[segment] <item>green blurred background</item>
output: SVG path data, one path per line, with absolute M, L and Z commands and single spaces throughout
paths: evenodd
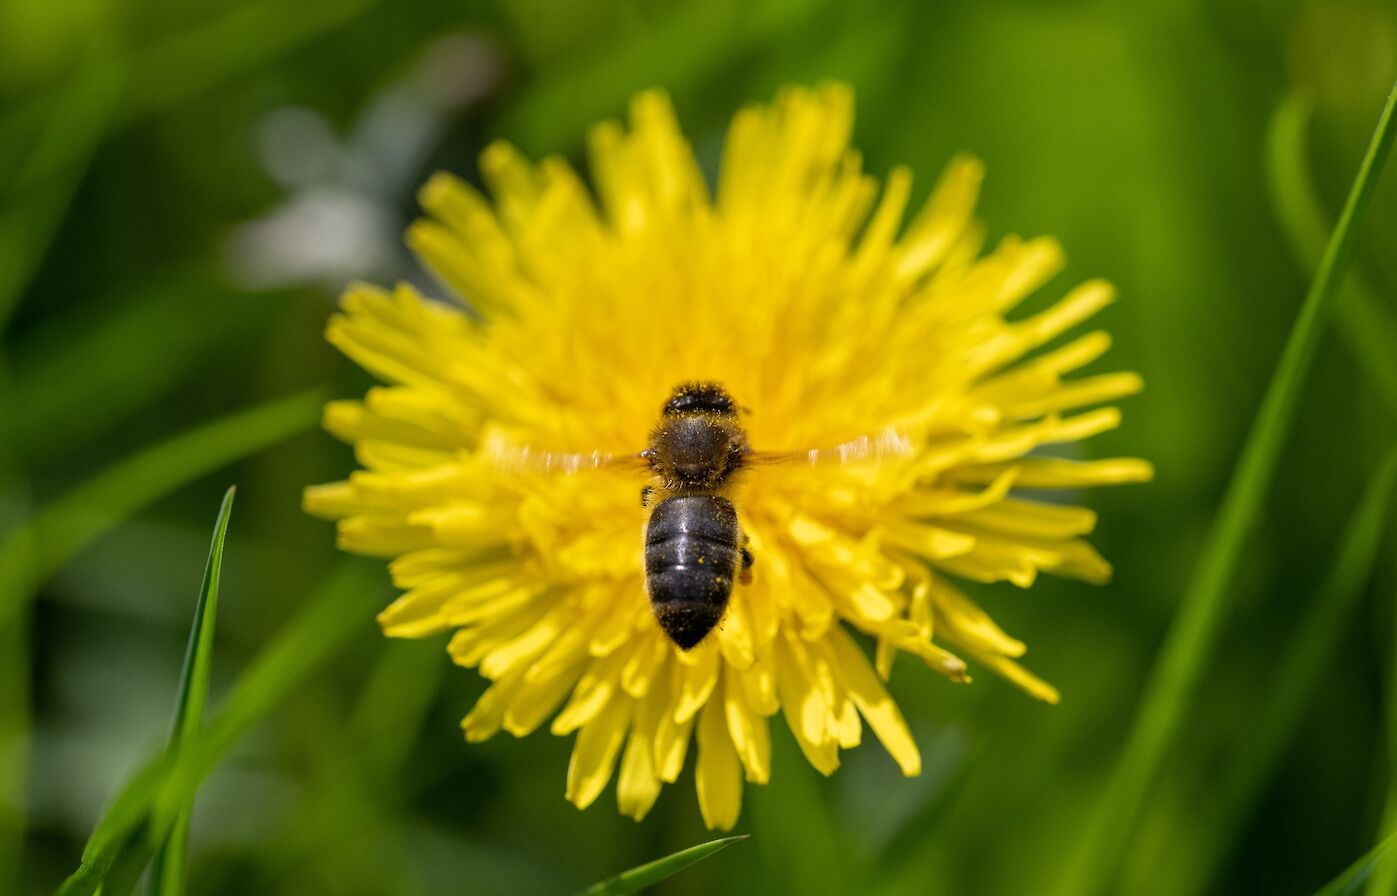
M 1029 665 L 1064 691 L 1060 707 L 1042 706 L 987 674 L 960 688 L 905 660 L 890 683 L 924 751 L 924 775 L 905 781 L 871 737 L 826 781 L 802 760 L 778 717 L 772 784 L 747 790 L 738 845 L 664 883 L 657 893 L 1037 893 L 1070 852 L 1107 777 L 1312 270 L 1276 211 L 1287 192 L 1311 195 L 1326 230 L 1336 216 L 1397 67 L 1397 2 L 1229 0 L 1211 4 L 885 0 L 609 0 L 385 3 L 372 0 L 121 0 L 0 1 L 0 886 L 0 892 L 49 893 L 75 866 L 92 825 L 130 771 L 164 741 L 210 528 L 224 487 L 238 483 L 214 661 L 213 707 L 266 645 L 316 600 L 332 600 L 340 626 L 311 624 L 306 668 L 204 783 L 192 822 L 190 893 L 563 893 L 704 838 L 689 770 L 641 825 L 617 815 L 610 791 L 584 814 L 562 799 L 570 741 L 543 734 L 466 746 L 457 724 L 483 687 L 476 673 L 451 666 L 440 642 L 387 642 L 371 618 L 392 596 L 382 564 L 340 557 L 330 527 L 299 512 L 301 486 L 342 477 L 353 457 L 313 426 L 320 397 L 359 395 L 369 382 L 320 338 L 338 291 L 350 279 L 425 279 L 400 244 L 419 183 L 439 168 L 476 180 L 475 155 L 491 138 L 578 158 L 584 128 L 648 85 L 668 88 L 700 158 L 712 172 L 730 113 L 788 83 L 843 78 L 858 90 L 857 142 L 874 174 L 909 163 L 924 193 L 954 151 L 973 151 L 989 165 L 981 209 L 992 234 L 1054 234 L 1066 245 L 1071 265 L 1047 293 L 1094 275 L 1115 281 L 1123 299 L 1101 315 L 1117 346 L 1098 368 L 1140 370 L 1148 391 L 1126 403 L 1126 426 L 1086 446 L 1093 456 L 1147 456 L 1158 466 L 1156 483 L 1085 495 L 1103 519 L 1094 540 L 1118 571 L 1107 588 L 1060 582 L 972 589 L 1005 628 L 1030 643 Z M 1396 362 L 1397 177 L 1388 172 L 1363 231 L 1344 319 L 1325 337 L 1267 504 L 1244 557 L 1221 647 L 1127 853 L 1121 893 L 1303 893 L 1322 885 L 1375 843 L 1389 781 L 1397 533 L 1389 525 L 1374 569 L 1316 675 L 1284 694 L 1300 713 L 1269 763 L 1256 735 L 1364 484 L 1397 435 L 1397 394 L 1373 361 Z M 241 409 L 322 385 L 323 392 L 115 470 L 113 464 Z M 1219 795 L 1251 769 L 1258 787 L 1230 810 Z

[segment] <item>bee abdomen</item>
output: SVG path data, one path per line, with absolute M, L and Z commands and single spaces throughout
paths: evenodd
M 722 618 L 731 594 L 738 561 L 740 533 L 736 511 L 729 501 L 717 495 L 671 497 L 657 505 L 647 524 L 645 553 L 647 586 L 657 621 L 675 644 L 686 650 L 700 642 Z

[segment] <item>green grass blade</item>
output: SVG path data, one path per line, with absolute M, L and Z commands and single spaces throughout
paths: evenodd
M 181 673 L 175 713 L 167 753 L 176 755 L 193 741 L 201 726 L 209 683 L 224 544 L 236 488 L 229 488 L 220 508 L 190 631 L 190 636 Z M 169 835 L 157 850 L 151 867 L 147 891 L 152 896 L 172 896 L 182 891 L 183 871 L 188 832 L 189 808 L 185 808 Z
M 119 126 L 186 101 L 245 74 L 272 64 L 277 58 L 350 21 L 374 6 L 380 0 L 316 0 L 291 6 L 270 0 L 235 3 L 182 29 L 133 47 L 117 47 L 84 65 L 82 79 L 112 79 L 124 73 L 127 83 L 112 125 Z M 22 104 L 15 104 L 0 120 L 0 137 L 32 132 L 73 87 L 65 83 L 40 92 Z M 54 154 L 40 173 L 49 175 L 70 165 L 73 155 Z M 180 71 L 182 77 L 170 78 L 171 71 Z
M 40 511 L 31 521 L 0 543 L 0 571 L 18 564 L 17 553 L 29 539 L 36 545 L 37 557 L 29 573 L 0 593 L 0 627 L 9 623 L 33 587 L 59 569 L 80 550 L 134 512 L 192 480 L 310 428 L 318 421 L 323 398 L 317 389 L 268 402 L 200 426 L 137 453 L 110 466 Z
M 31 683 L 31 655 L 30 632 L 27 614 L 14 624 L 0 626 L 0 893 L 18 889 L 18 876 L 22 858 L 27 815 L 25 799 L 30 761 L 29 750 Z M 0 564 L 0 595 L 12 592 L 31 577 L 36 554 L 32 539 L 21 535 L 11 542 L 7 564 Z M 28 495 L 21 485 L 13 484 L 0 469 L 0 488 L 6 492 L 4 498 L 22 507 Z
M 3 209 L 0 213 L 0 332 L 4 327 L 41 262 L 102 139 L 118 105 L 126 77 L 125 66 L 117 65 L 81 74 L 59 93 L 46 113 L 46 121 L 35 147 L 24 161 L 12 183 L 5 186 Z
M 195 428 L 117 462 L 41 510 L 0 539 L 0 645 L 23 646 L 22 624 L 35 588 L 85 546 L 136 511 L 190 481 L 314 426 L 319 418 L 322 400 L 319 391 L 310 391 L 262 404 Z M 0 878 L 19 865 L 15 831 L 24 797 L 27 741 L 24 719 L 27 700 L 25 649 L 0 650 L 0 749 L 6 756 L 0 779 L 0 857 L 5 859 Z
M 1278 106 L 1269 124 L 1266 145 L 1267 185 L 1274 211 L 1295 255 L 1309 271 L 1319 263 L 1329 230 L 1325 211 L 1311 178 L 1305 135 L 1310 115 L 1309 104 L 1297 96 L 1290 96 Z M 1335 319 L 1344 342 L 1389 413 L 1397 419 L 1397 354 L 1391 350 L 1397 343 L 1397 323 L 1358 270 L 1350 272 L 1339 290 L 1335 305 Z
M 1386 695 L 1387 701 L 1386 735 L 1387 741 L 1387 753 L 1385 766 L 1382 771 L 1386 778 L 1384 804 L 1379 823 L 1379 842 L 1397 835 L 1397 649 L 1389 658 L 1389 678 Z M 1397 892 L 1397 852 L 1388 852 L 1377 862 L 1368 890 L 1369 896 L 1389 896 Z M 1397 646 L 1397 632 L 1394 632 L 1394 642 Z
M 176 712 L 173 720 L 169 746 L 170 752 L 178 752 L 191 742 L 201 726 L 210 676 L 213 642 L 225 540 L 236 489 L 231 486 L 225 494 L 217 519 L 198 599 L 180 679 Z
M 146 799 L 153 798 L 157 784 L 181 752 L 188 750 L 199 733 L 209 683 L 224 546 L 236 489 L 227 490 L 217 518 L 195 610 L 178 689 L 171 731 L 164 753 L 140 771 L 127 791 Z M 147 888 L 151 896 L 181 893 L 189 807 L 187 802 L 170 830 L 157 840 L 146 819 L 127 802 L 118 800 L 118 815 L 133 822 L 103 865 L 101 873 L 93 877 L 93 885 L 101 885 L 106 896 L 118 896 L 130 891 L 147 865 L 152 866 Z
M 746 839 L 748 835 L 739 835 L 706 842 L 680 851 L 655 861 L 630 869 L 579 892 L 579 896 L 619 896 L 636 893 L 673 875 L 685 868 L 714 854 L 735 842 Z
M 152 850 L 171 831 L 202 781 L 234 743 L 349 637 L 371 626 L 373 610 L 382 602 L 377 590 L 362 587 L 354 564 L 347 564 L 321 586 L 295 620 L 285 627 L 238 679 L 221 708 L 176 757 L 163 752 L 149 761 L 126 785 L 96 825 L 86 845 L 80 867 L 63 884 L 57 893 L 68 896 L 94 893 L 107 877 L 139 863 L 141 851 Z M 117 887 L 103 887 L 104 896 L 114 896 Z
M 0 118 L 0 136 L 40 130 L 38 142 L 7 190 L 27 190 L 23 203 L 8 196 L 0 215 L 0 331 L 11 315 L 63 217 L 92 156 L 110 128 L 149 113 L 175 105 L 268 62 L 282 54 L 360 15 L 379 0 L 326 0 L 294 6 L 269 0 L 237 4 L 224 14 L 135 50 L 114 50 L 91 60 L 71 82 L 44 92 Z M 181 77 L 169 78 L 170 71 L 180 71 Z
M 240 677 L 217 714 L 203 730 L 193 748 L 176 764 L 174 779 L 161 797 L 162 812 L 169 817 L 231 746 L 287 694 L 301 680 L 353 634 L 374 629 L 373 618 L 383 599 L 376 589 L 362 587 L 355 564 L 348 564 L 329 579 L 294 621 L 289 624 Z
M 1352 254 L 1356 234 L 1397 131 L 1393 113 L 1397 90 L 1394 85 L 1340 217 L 1235 467 L 1220 510 L 1148 682 L 1138 712 L 1111 778 L 1058 882 L 1057 892 L 1066 896 L 1093 896 L 1112 884 L 1164 759 L 1176 741 L 1197 687 L 1213 653 L 1222 626 L 1237 562 L 1278 460 L 1341 273 Z
M 0 893 L 17 889 L 27 823 L 26 786 L 30 761 L 29 753 L 31 682 L 31 653 L 29 621 L 26 613 L 12 625 L 0 625 Z M 19 590 L 23 583 L 31 579 L 37 552 L 31 534 L 27 534 L 22 522 L 31 512 L 30 487 L 10 442 L 0 435 L 0 532 L 13 531 L 17 535 L 9 542 L 8 563 L 0 563 L 0 595 Z M 0 355 L 0 404 L 8 393 L 9 377 L 5 359 Z
M 1388 837 L 1370 850 L 1329 883 L 1316 892 L 1315 896 L 1353 896 L 1368 877 L 1379 861 L 1391 855 L 1393 846 L 1397 844 L 1397 833 Z
M 21 466 L 67 457 L 136 412 L 144 410 L 190 376 L 190 370 L 226 356 L 234 345 L 245 344 L 256 328 L 266 328 L 268 315 L 292 302 L 291 292 L 249 294 L 228 284 L 218 273 L 188 262 L 150 278 L 136 288 L 113 289 L 99 297 L 94 308 L 74 317 L 59 316 L 28 329 L 9 355 L 10 381 L 4 388 L 5 413 L 0 414 L 0 441 Z
M 831 4 L 826 0 L 801 0 L 772 4 L 753 4 L 738 0 L 691 0 L 659 7 L 642 33 L 613 35 L 573 58 L 541 68 L 496 120 L 494 129 L 527 152 L 548 152 L 573 144 L 591 123 L 620 112 L 636 87 L 635 72 L 646 72 L 646 83 L 662 84 L 670 93 L 679 94 L 692 90 L 735 57 L 778 39 L 783 29 L 798 24 Z
M 1178 850 L 1175 862 L 1185 863 L 1178 892 L 1203 893 L 1236 838 L 1264 785 L 1270 780 L 1303 719 L 1333 653 L 1371 578 L 1397 481 L 1397 449 L 1392 450 L 1371 479 L 1342 534 L 1334 560 L 1316 596 L 1295 628 L 1296 636 L 1278 656 L 1284 658 L 1274 678 L 1267 682 L 1267 696 L 1254 722 L 1247 726 L 1245 738 L 1231 753 L 1220 786 L 1190 822 L 1190 848 Z
M 821 790 L 818 774 L 803 766 L 805 759 L 794 739 L 778 729 L 771 736 L 771 765 L 775 768 L 799 768 L 798 773 L 779 775 L 762 788 L 753 788 L 744 795 L 747 827 L 755 836 L 755 845 L 762 865 L 770 869 L 766 882 L 774 890 L 794 893 L 845 892 L 854 888 L 865 852 L 848 848 L 849 833 L 826 808 L 827 797 Z M 785 856 L 804 854 L 800 862 L 786 861 Z

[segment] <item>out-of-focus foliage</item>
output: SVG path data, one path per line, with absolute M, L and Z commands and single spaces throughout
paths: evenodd
M 1060 285 L 1104 275 L 1123 298 L 1102 316 L 1117 342 L 1103 369 L 1139 369 L 1149 386 L 1092 452 L 1150 457 L 1157 482 L 1088 496 L 1103 520 L 1094 540 L 1118 571 L 1106 588 L 1061 581 L 976 591 L 1065 698 L 1046 708 L 987 676 L 960 688 L 905 662 L 890 684 L 923 748 L 924 775 L 908 781 L 875 745 L 860 747 L 828 781 L 809 768 L 778 721 L 770 786 L 751 789 L 739 831 L 753 838 L 658 885 L 662 893 L 1028 893 L 1057 875 L 1113 770 L 1150 669 L 1313 270 L 1315 233 L 1333 225 L 1397 66 L 1397 2 L 1356 0 L 1092 3 L 775 0 L 506 0 L 479 2 L 64 0 L 0 5 L 0 892 L 47 893 L 75 869 L 92 826 L 127 776 L 164 743 L 212 511 L 228 482 L 239 483 L 239 509 L 227 542 L 209 707 L 217 755 L 192 813 L 187 870 L 191 893 L 563 893 L 706 839 L 690 786 L 669 787 L 643 825 L 618 816 L 607 797 L 582 814 L 561 798 L 569 743 L 545 734 L 464 745 L 457 722 L 483 687 L 475 674 L 451 667 L 439 643 L 385 641 L 371 616 L 391 595 L 382 568 L 337 557 L 330 528 L 299 513 L 301 485 L 340 477 L 352 464 L 344 448 L 312 430 L 303 389 L 358 395 L 367 383 L 319 338 L 339 287 L 353 278 L 428 280 L 400 246 L 416 186 L 439 167 L 476 181 L 475 154 L 494 137 L 579 159 L 585 128 L 644 86 L 665 86 L 710 173 L 731 112 L 791 81 L 848 80 L 858 92 L 857 141 L 872 172 L 911 164 L 923 194 L 954 151 L 971 150 L 989 165 L 982 211 L 993 233 L 1055 234 L 1071 257 Z M 1378 841 L 1391 777 L 1397 538 L 1389 521 L 1366 585 L 1344 613 L 1315 614 L 1317 600 L 1346 600 L 1331 579 L 1347 522 L 1397 436 L 1397 420 L 1373 366 L 1397 317 L 1397 176 L 1387 172 L 1363 228 L 1352 272 L 1362 309 L 1323 340 L 1263 512 L 1245 550 L 1219 652 L 1123 859 L 1122 892 L 1313 892 Z M 1317 618 L 1337 640 L 1298 683 L 1283 673 Z M 1278 687 L 1303 699 L 1292 727 L 1268 715 Z

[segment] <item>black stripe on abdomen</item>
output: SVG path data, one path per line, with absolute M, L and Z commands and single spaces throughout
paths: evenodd
M 740 532 L 736 512 L 732 504 L 723 497 L 706 495 L 669 498 L 656 505 L 647 525 L 645 551 L 646 580 L 650 598 L 657 620 L 668 636 L 684 650 L 695 646 L 721 620 L 732 590 L 738 561 Z

